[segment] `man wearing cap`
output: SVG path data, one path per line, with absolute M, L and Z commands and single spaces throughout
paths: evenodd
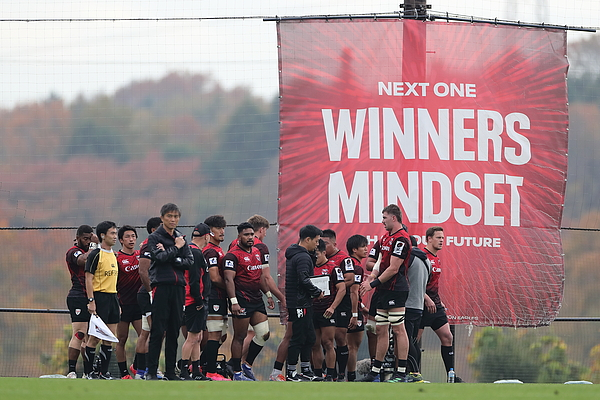
M 208 267 L 201 250 L 206 246 L 209 240 L 210 228 L 205 223 L 199 223 L 194 229 L 192 233 L 192 240 L 189 246 L 194 257 L 194 264 L 185 272 L 186 282 L 186 291 L 184 320 L 187 331 L 187 337 L 182 349 L 182 366 L 180 376 L 186 380 L 212 380 L 204 375 L 200 370 L 199 366 L 200 350 L 200 343 L 202 339 L 202 331 L 206 329 L 206 323 L 208 295 L 210 288 L 210 278 L 208 272 Z M 190 375 L 189 370 L 190 360 L 192 365 L 192 375 Z

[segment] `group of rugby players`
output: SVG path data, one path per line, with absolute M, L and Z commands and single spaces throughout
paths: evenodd
M 366 329 L 371 357 L 371 370 L 361 381 L 421 382 L 419 339 L 424 326 L 431 326 L 441 339 L 442 357 L 447 370 L 454 367 L 452 336 L 438 290 L 441 267 L 437 254 L 444 242 L 443 228 L 434 226 L 427 231 L 425 246 L 420 250 L 408 234 L 398 205 L 390 205 L 383 210 L 383 222 L 386 232 L 369 251 L 367 238 L 356 234 L 347 240 L 345 250 L 338 248 L 335 231 L 329 229 L 321 230 L 311 225 L 301 228 L 299 242 L 288 249 L 285 294 L 280 291 L 269 271 L 269 250 L 263 242 L 270 224 L 263 216 L 255 215 L 237 226 L 238 235 L 226 252 L 222 247 L 226 222 L 222 215 L 212 215 L 193 228 L 190 241 L 176 228 L 182 213 L 174 203 L 162 206 L 160 217 L 149 218 L 146 226 L 149 237 L 136 249 L 137 231 L 133 226 L 125 225 L 119 228 L 111 221 L 99 222 L 95 233 L 90 225 L 78 227 L 74 246 L 65 254 L 73 285 L 66 300 L 72 319 L 73 334 L 68 348 L 69 378 L 77 378 L 76 365 L 80 353 L 84 362 L 83 377 L 89 379 L 114 379 L 108 371 L 112 350 L 112 343 L 103 339 L 96 357 L 96 346 L 101 340 L 87 331 L 90 314 L 98 315 L 117 338 L 117 360 L 121 379 L 214 380 L 254 381 L 253 364 L 270 335 L 266 308 L 274 309 L 276 299 L 287 319 L 286 334 L 279 347 L 270 381 L 357 381 L 357 354 Z M 218 369 L 219 348 L 226 339 L 229 314 L 232 318 L 233 334 L 227 368 Z M 131 323 L 138 335 L 133 363 L 128 367 L 125 349 Z M 296 255 L 310 256 L 310 263 L 300 274 L 296 269 Z M 163 375 L 157 368 L 163 340 L 165 344 L 165 370 Z M 186 338 L 181 350 L 181 359 L 175 362 L 180 331 Z M 298 304 L 299 295 L 307 296 L 309 303 Z M 118 239 L 122 248 L 115 254 L 112 249 Z M 383 374 L 387 361 L 392 373 Z M 301 369 L 296 371 L 298 355 L 301 361 Z M 287 358 L 287 372 L 282 372 Z

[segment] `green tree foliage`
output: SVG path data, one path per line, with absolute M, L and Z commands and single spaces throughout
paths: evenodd
M 579 380 L 586 372 L 585 368 L 567 358 L 567 346 L 560 338 L 552 336 L 537 337 L 534 332 L 526 330 L 516 330 L 508 328 L 493 328 L 487 327 L 476 334 L 473 347 L 468 357 L 468 361 L 473 369 L 475 378 L 480 382 L 486 383 L 502 379 L 518 379 L 526 383 L 560 383 L 570 380 Z

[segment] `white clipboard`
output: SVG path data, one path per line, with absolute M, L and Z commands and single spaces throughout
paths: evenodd
M 326 296 L 330 295 L 330 286 L 329 284 L 330 280 L 330 276 L 328 275 L 319 275 L 321 276 L 316 276 L 310 277 L 311 282 L 318 288 L 323 291 L 324 296 Z

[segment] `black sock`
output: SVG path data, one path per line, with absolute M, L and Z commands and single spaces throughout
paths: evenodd
M 138 353 L 136 353 L 136 354 L 133 361 L 133 369 L 137 370 Z
M 136 353 L 136 357 L 137 363 L 136 370 L 145 371 L 146 369 L 146 354 L 144 353 Z
M 318 377 L 322 377 L 323 375 L 323 369 L 319 368 L 318 369 L 314 369 L 314 374 Z
M 95 356 L 95 348 L 89 347 L 86 346 L 84 354 L 84 372 L 87 376 L 88 375 L 93 371 L 93 364 Z
M 199 361 L 200 360 L 194 360 L 196 361 L 192 361 L 192 373 L 195 377 L 196 376 L 200 374 Z
M 113 351 L 112 346 L 108 345 L 103 345 L 103 343 L 100 347 L 100 363 L 99 372 L 103 373 L 104 374 L 108 371 L 110 360 L 111 360 L 112 352 Z
M 76 372 L 76 369 L 77 359 L 75 360 L 68 360 L 68 364 L 69 372 Z
M 383 362 L 379 360 L 375 359 L 372 363 L 371 372 L 373 374 L 379 374 Z
M 283 362 L 275 361 L 274 364 L 274 369 L 281 371 L 283 371 L 284 364 Z
M 345 375 L 348 359 L 349 353 L 348 346 L 343 346 L 339 347 L 336 347 L 336 359 L 338 367 L 338 374 L 342 376 Z
M 402 375 L 406 375 L 406 372 L 407 360 L 402 360 L 398 359 L 397 361 L 396 372 Z
M 246 358 L 246 362 L 251 366 L 255 360 L 256 358 L 263 348 L 264 347 L 257 344 L 252 340 L 250 343 L 247 357 Z
M 347 376 L 348 383 L 349 382 L 354 382 L 356 379 L 356 371 L 348 371 Z
M 454 368 L 454 354 L 452 346 L 441 346 L 441 353 L 444 364 L 447 372 L 451 369 L 449 368 Z
M 241 358 L 231 358 L 229 362 L 235 372 L 240 372 L 241 370 Z
M 327 368 L 327 376 L 330 377 L 336 377 L 336 369 L 334 368 Z
M 125 376 L 129 375 L 128 368 L 127 370 L 127 365 L 126 361 L 122 362 L 118 362 L 119 372 L 120 370 L 121 377 L 125 377 Z
M 181 362 L 180 366 L 181 364 L 180 371 L 181 369 L 180 376 L 183 377 L 188 377 L 189 375 L 189 368 L 190 360 L 186 360 L 182 359 Z
M 206 364 L 207 368 L 206 373 L 216 373 L 217 367 L 216 359 L 218 354 L 218 352 L 220 345 L 219 341 L 209 340 L 207 343 L 203 352 L 205 355 Z

